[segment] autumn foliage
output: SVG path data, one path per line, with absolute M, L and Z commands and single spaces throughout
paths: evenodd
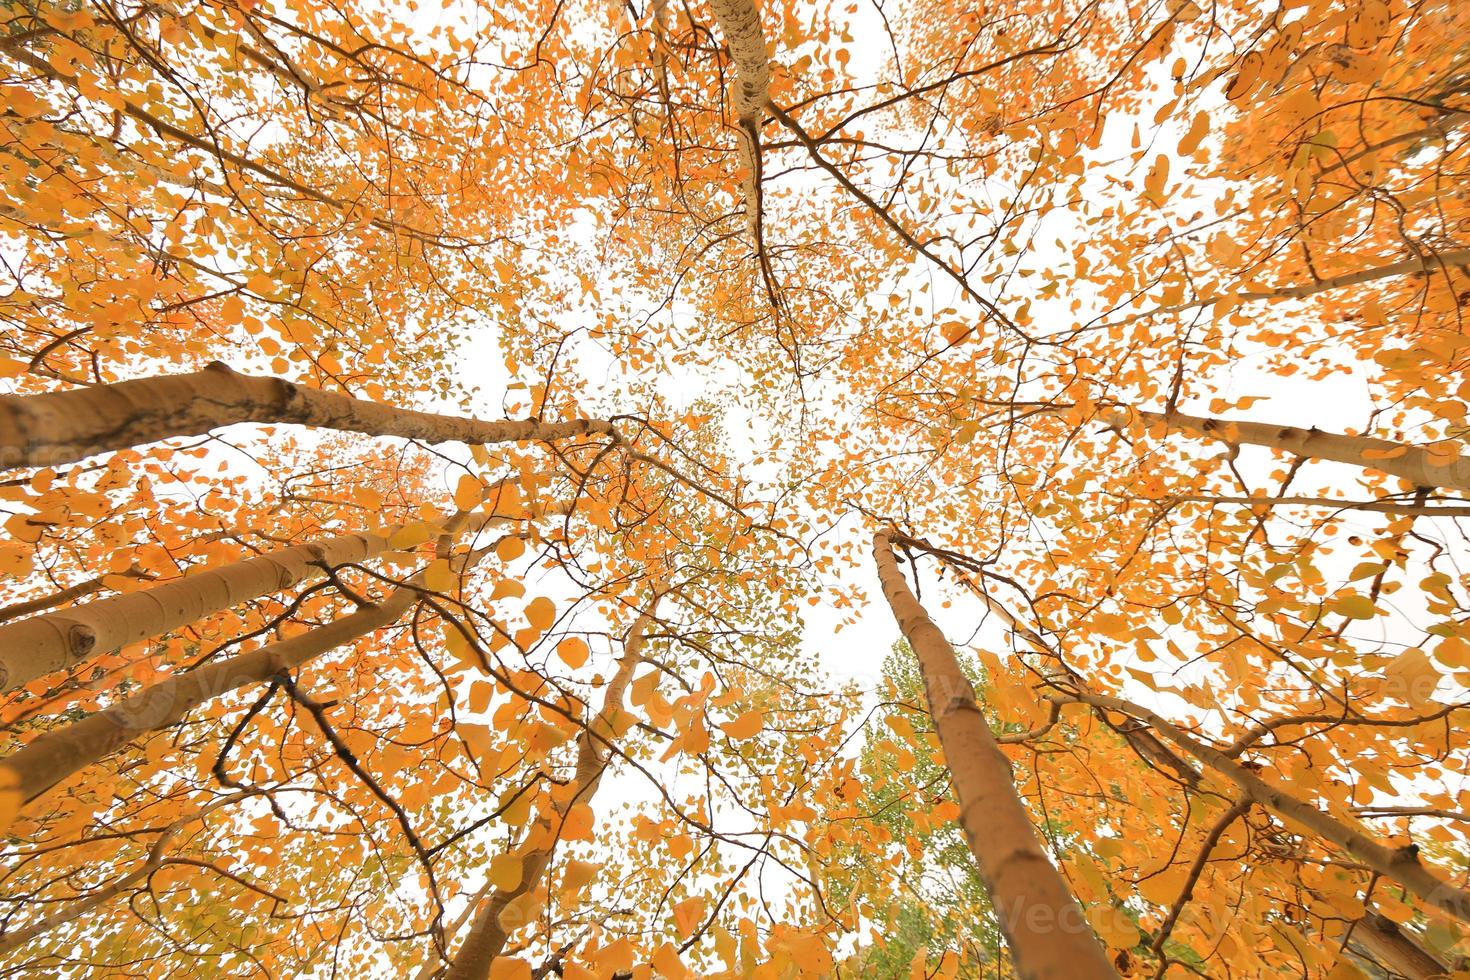
M 1470 977 L 1470 4 L 1353 0 L 836 4 L 751 0 L 622 3 L 356 0 L 4 0 L 0 13 L 0 969 L 8 975 L 472 978 L 1133 977 Z

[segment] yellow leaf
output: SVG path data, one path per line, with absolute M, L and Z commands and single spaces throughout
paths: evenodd
M 560 835 L 561 839 L 571 841 L 593 839 L 592 829 L 595 821 L 595 817 L 590 806 L 584 803 L 572 805 L 565 816 Z
M 664 943 L 655 953 L 650 962 L 657 973 L 668 980 L 683 980 L 687 975 L 687 971 L 680 958 L 677 949 L 670 943 Z
M 497 803 L 499 814 L 498 819 L 509 826 L 523 826 L 530 817 L 533 793 L 529 792 L 521 792 L 511 789 L 501 796 Z
M 1414 707 L 1420 707 L 1429 702 L 1440 680 L 1440 674 L 1422 649 L 1410 648 L 1402 652 L 1384 671 L 1387 694 Z
M 458 576 L 454 573 L 447 559 L 435 559 L 425 570 L 423 574 L 424 587 L 435 592 L 447 592 L 453 590 L 458 583 Z
M 492 591 L 491 599 L 495 600 L 508 597 L 517 598 L 524 596 L 525 589 L 523 584 L 515 580 L 506 579 L 497 582 Z
M 705 902 L 703 898 L 693 897 L 676 904 L 673 908 L 675 927 L 681 939 L 687 939 L 703 921 L 705 909 Z
M 432 536 L 432 530 L 426 522 L 419 521 L 406 525 L 394 531 L 388 540 L 389 547 L 394 550 L 405 550 L 417 547 L 427 541 Z
M 483 498 L 483 487 L 479 479 L 471 474 L 464 474 L 459 479 L 454 494 L 454 502 L 457 509 L 461 511 L 472 511 L 479 505 Z
M 570 637 L 561 641 L 556 648 L 557 655 L 567 666 L 575 669 L 581 667 L 587 662 L 590 652 L 587 643 L 580 638 Z
M 1370 619 L 1375 615 L 1376 607 L 1371 597 L 1359 594 L 1348 594 L 1335 599 L 1332 604 L 1332 611 L 1351 619 Z
M 231 295 L 223 301 L 220 307 L 220 317 L 228 324 L 237 324 L 244 318 L 244 303 L 238 295 Z
M 1111 948 L 1120 949 L 1130 949 L 1140 941 L 1140 934 L 1136 926 L 1122 909 L 1106 904 L 1096 904 L 1087 911 L 1087 918 L 1100 938 Z
M 473 713 L 483 713 L 488 710 L 494 688 L 488 681 L 475 681 L 470 685 L 468 693 L 468 706 Z
M 566 863 L 562 878 L 562 887 L 569 892 L 578 892 L 595 878 L 601 867 L 597 864 L 576 859 L 569 859 Z
M 1188 156 L 1194 153 L 1209 132 L 1209 114 L 1201 110 L 1195 116 L 1189 129 L 1179 143 L 1178 151 L 1181 156 Z
M 948 321 L 942 326 L 941 331 L 946 343 L 952 347 L 973 338 L 974 334 L 972 327 L 960 321 Z
M 753 710 L 744 713 L 732 721 L 721 724 L 721 728 L 731 740 L 741 740 L 753 737 L 763 729 L 764 725 L 763 711 Z
M 1470 669 L 1470 643 L 1459 637 L 1449 637 L 1442 640 L 1434 649 L 1434 656 L 1442 664 L 1448 667 L 1458 669 Z
M 1170 168 L 1170 158 L 1165 154 L 1159 154 L 1145 179 L 1145 196 L 1155 204 L 1162 204 L 1165 190 L 1168 183 Z
M 496 554 L 503 562 L 510 562 L 520 557 L 525 552 L 526 548 L 524 540 L 514 536 L 509 536 L 501 539 L 496 546 Z
M 456 626 L 450 623 L 445 623 L 443 627 L 443 635 L 445 648 L 456 661 L 459 669 L 482 669 L 483 665 L 479 657 L 469 642 Z
M 489 973 L 489 980 L 531 980 L 534 974 L 530 964 L 519 958 L 500 956 L 491 961 Z
M 498 890 L 509 891 L 520 885 L 523 875 L 523 861 L 518 855 L 510 854 L 500 854 L 492 858 L 488 874 L 488 879 Z
M 531 600 L 525 608 L 525 616 L 530 625 L 543 632 L 551 628 L 555 620 L 556 610 L 555 604 L 550 599 L 543 597 L 538 597 Z

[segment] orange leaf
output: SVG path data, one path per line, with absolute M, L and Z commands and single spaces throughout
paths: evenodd
M 575 669 L 581 667 L 587 662 L 590 652 L 587 643 L 580 638 L 570 637 L 561 641 L 556 648 L 557 655 L 567 666 Z
M 681 939 L 687 939 L 703 921 L 705 909 L 705 900 L 696 896 L 677 903 L 673 909 L 676 929 Z
M 764 726 L 764 713 L 758 710 L 751 710 L 741 715 L 732 721 L 721 724 L 721 728 L 731 740 L 741 740 L 751 738 L 760 732 Z
M 491 963 L 489 973 L 489 980 L 530 980 L 533 976 L 533 971 L 529 963 L 518 958 L 512 958 L 501 956 L 495 958 Z
M 461 511 L 472 511 L 479 505 L 483 498 L 483 487 L 479 479 L 470 474 L 464 474 L 459 479 L 454 494 L 454 502 L 457 509 Z
M 549 629 L 555 621 L 556 609 L 555 605 L 550 599 L 543 597 L 538 597 L 531 600 L 525 608 L 525 615 L 530 625 L 543 632 Z

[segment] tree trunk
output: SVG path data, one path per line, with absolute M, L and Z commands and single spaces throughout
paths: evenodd
M 143 734 L 175 724 L 196 707 L 227 692 L 269 681 L 272 677 L 297 668 L 320 656 L 399 620 L 417 602 L 423 577 L 421 572 L 391 592 L 381 603 L 367 606 L 331 622 L 275 643 L 174 675 L 114 705 L 45 733 L 1 761 L 0 768 L 15 774 L 22 801 L 30 803 L 63 779 L 119 750 Z M 471 523 L 463 513 L 450 522 L 446 534 L 458 534 Z M 474 526 L 503 522 L 505 518 L 488 518 Z M 482 553 L 465 556 L 464 567 L 473 563 Z
M 27 616 L 66 604 L 80 597 L 104 590 L 106 576 L 96 576 L 57 592 L 10 604 L 0 609 L 0 623 Z M 142 570 L 135 566 L 117 574 L 119 577 L 136 578 L 150 578 Z
M 291 547 L 192 574 L 144 590 L 112 596 L 45 615 L 0 626 L 0 691 L 9 691 L 53 671 L 71 667 L 91 657 L 118 650 L 125 645 L 157 636 L 251 599 L 278 592 L 324 574 L 324 569 L 362 561 L 387 549 L 387 537 L 358 532 Z
M 1167 307 L 1159 307 L 1130 315 L 1108 325 L 1115 328 L 1125 326 L 1149 317 L 1175 314 L 1205 307 L 1224 301 L 1239 305 L 1279 299 L 1304 299 L 1328 291 L 1390 278 L 1436 272 L 1470 265 L 1470 251 L 1464 249 L 1408 259 L 1398 262 L 1361 270 L 1311 282 L 1271 289 L 1210 296 L 1186 303 Z
M 521 881 L 515 888 L 495 890 L 477 914 L 469 932 L 449 967 L 444 980 L 484 980 L 489 976 L 492 964 L 501 953 L 510 934 L 519 923 L 501 921 L 502 914 L 512 902 L 540 885 L 553 853 L 551 845 L 523 852 Z M 630 629 L 618 669 L 606 688 L 601 710 L 588 724 L 579 739 L 574 779 L 576 790 L 565 804 L 554 804 L 558 816 L 564 817 L 573 802 L 587 802 L 594 795 L 608 763 L 608 753 L 600 749 L 610 736 L 612 717 L 621 707 L 624 694 L 633 672 L 642 661 L 641 650 L 658 601 L 656 595 L 648 610 L 642 613 Z M 542 816 L 531 833 L 531 837 L 555 840 L 556 824 Z
M 1379 471 L 1405 479 L 1416 487 L 1470 491 L 1470 457 L 1458 456 L 1450 457 L 1436 456 L 1423 447 L 1376 438 L 1345 435 L 1306 428 L 1193 416 L 1178 412 L 1160 413 L 1121 407 L 1109 413 L 1108 422 L 1117 427 L 1126 426 L 1134 416 L 1151 425 L 1162 424 L 1167 428 L 1217 439 L 1231 445 L 1247 444 L 1265 447 L 1315 459 L 1338 462 Z
M 59 392 L 22 396 L 0 396 L 0 466 L 11 468 L 69 463 L 92 455 L 176 437 L 204 434 L 219 427 L 246 422 L 297 424 L 382 436 L 415 439 L 430 443 L 459 442 L 477 444 L 526 441 L 549 441 L 591 434 L 615 435 L 611 422 L 592 419 L 549 424 L 530 420 L 484 421 L 397 408 L 276 379 L 243 375 L 216 361 L 198 372 L 148 378 Z
M 759 12 L 754 0 L 711 0 L 710 6 L 723 33 L 736 69 L 736 79 L 732 100 L 740 130 L 739 145 L 744 171 L 743 186 L 746 203 L 747 231 L 758 248 L 761 243 L 761 164 L 760 129 L 762 116 L 769 99 L 770 66 Z
M 1222 752 L 1191 737 L 1149 709 L 1119 698 L 1080 691 L 1068 691 L 1060 696 L 1126 715 L 1147 723 L 1160 736 L 1237 785 L 1248 798 L 1343 849 L 1349 855 L 1390 881 L 1396 882 L 1423 901 L 1463 921 L 1470 922 L 1470 891 L 1454 886 L 1421 863 L 1415 854 L 1380 844 L 1369 831 L 1359 825 L 1335 817 L 1269 783 Z
M 1010 764 L 1000 750 L 976 702 L 974 692 L 947 640 L 912 594 L 897 563 L 887 531 L 874 537 L 874 558 L 885 596 L 919 663 L 929 707 L 961 807 L 960 822 L 986 888 L 1020 980 L 1076 980 L 1118 978 L 1063 877 L 1044 852 L 1014 785 Z
M 1361 949 L 1365 956 L 1387 970 L 1410 980 L 1430 980 L 1449 976 L 1450 970 L 1424 949 L 1390 919 L 1371 909 L 1354 925 L 1350 938 L 1350 945 Z

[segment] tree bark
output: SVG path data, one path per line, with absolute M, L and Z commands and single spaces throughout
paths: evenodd
M 1158 307 L 1130 315 L 1108 325 L 1115 328 L 1125 326 L 1149 317 L 1181 313 L 1226 301 L 1239 305 L 1279 299 L 1304 299 L 1328 291 L 1390 278 L 1436 272 L 1470 265 L 1470 250 L 1461 249 L 1442 253 L 1417 257 L 1310 282 L 1270 289 L 1209 296 L 1202 299 L 1167 307 Z
M 874 537 L 874 557 L 883 591 L 903 633 L 917 657 L 924 680 L 927 701 L 961 807 L 960 822 L 999 921 L 1020 980 L 1079 980 L 1118 977 L 1063 877 L 1045 853 L 1014 785 L 1012 771 L 979 709 L 973 689 L 961 669 L 952 647 L 910 590 L 897 563 L 888 533 L 880 530 Z
M 109 756 L 143 734 L 175 724 L 200 705 L 230 691 L 269 681 L 272 677 L 297 668 L 330 651 L 398 621 L 418 601 L 423 576 L 420 572 L 379 602 L 290 638 L 174 675 L 114 705 L 47 732 L 0 761 L 0 769 L 14 773 L 22 800 L 29 804 L 53 786 L 83 768 Z M 492 517 L 472 524 L 467 515 L 457 515 L 445 533 L 458 534 L 467 526 L 482 527 L 508 519 Z M 478 552 L 464 559 L 467 566 L 479 557 Z
M 73 666 L 85 660 L 190 624 L 209 614 L 267 594 L 278 592 L 324 574 L 324 569 L 361 561 L 387 549 L 387 537 L 368 533 L 355 533 L 290 547 L 193 574 L 143 590 L 112 596 L 38 617 L 0 625 L 0 691 L 9 691 L 48 673 Z
M 1248 798 L 1330 842 L 1383 877 L 1396 882 L 1423 901 L 1463 921 L 1470 922 L 1470 891 L 1454 886 L 1417 860 L 1414 854 L 1379 843 L 1366 829 L 1335 817 L 1269 783 L 1222 752 L 1191 737 L 1151 710 L 1122 699 L 1080 691 L 1069 691 L 1061 695 L 1098 708 L 1119 712 L 1147 723 L 1162 738 L 1180 747 L 1189 755 L 1237 785 Z
M 1150 425 L 1162 425 L 1169 429 L 1217 439 L 1233 446 L 1247 444 L 1265 447 L 1319 460 L 1333 461 L 1380 471 L 1406 480 L 1415 486 L 1428 489 L 1441 488 L 1470 491 L 1470 457 L 1460 456 L 1449 458 L 1435 456 L 1423 447 L 1381 439 L 1325 432 L 1316 429 L 1194 416 L 1178 412 L 1163 413 L 1120 407 L 1107 414 L 1108 423 L 1116 427 L 1126 426 L 1135 417 Z
M 495 889 L 476 915 L 470 930 L 448 969 L 444 980 L 485 980 L 517 923 L 503 923 L 500 918 L 512 901 L 538 887 L 543 879 L 553 853 L 550 845 L 523 852 L 521 882 L 513 889 Z M 601 710 L 587 725 L 579 739 L 574 778 L 575 792 L 565 804 L 553 804 L 558 817 L 564 817 L 573 802 L 586 802 L 594 795 L 608 763 L 608 753 L 601 749 L 610 739 L 613 715 L 621 709 L 624 694 L 633 672 L 642 661 L 641 650 L 658 602 L 656 595 L 649 607 L 633 624 L 624 645 L 624 654 L 617 670 L 606 689 Z M 532 837 L 555 840 L 556 826 L 552 820 L 542 816 L 532 832 Z
M 477 444 L 526 441 L 550 441 L 590 434 L 616 435 L 609 421 L 589 420 L 549 423 L 527 420 L 488 421 L 416 411 L 363 400 L 278 379 L 243 375 L 216 361 L 198 372 L 141 379 L 60 392 L 23 396 L 0 396 L 0 466 L 10 468 L 64 464 L 92 455 L 172 438 L 203 434 L 220 427 L 243 422 L 298 424 L 375 435 L 416 439 L 431 443 L 458 442 Z
M 738 119 L 740 134 L 740 151 L 745 171 L 744 186 L 747 230 L 758 247 L 761 241 L 761 183 L 760 128 L 762 116 L 769 99 L 770 66 L 759 12 L 754 0 L 711 0 L 710 6 L 724 35 L 736 72 L 732 101 Z
M 10 604 L 0 609 L 0 623 L 26 616 L 63 605 L 83 596 L 106 589 L 105 580 L 107 576 L 96 576 L 57 592 Z M 136 578 L 148 578 L 138 567 L 135 566 L 117 574 L 119 577 Z
M 1451 970 L 1424 949 L 1395 923 L 1380 913 L 1370 909 L 1353 927 L 1349 942 L 1351 946 L 1361 948 L 1366 957 L 1395 974 L 1411 980 L 1432 980 L 1448 976 Z

